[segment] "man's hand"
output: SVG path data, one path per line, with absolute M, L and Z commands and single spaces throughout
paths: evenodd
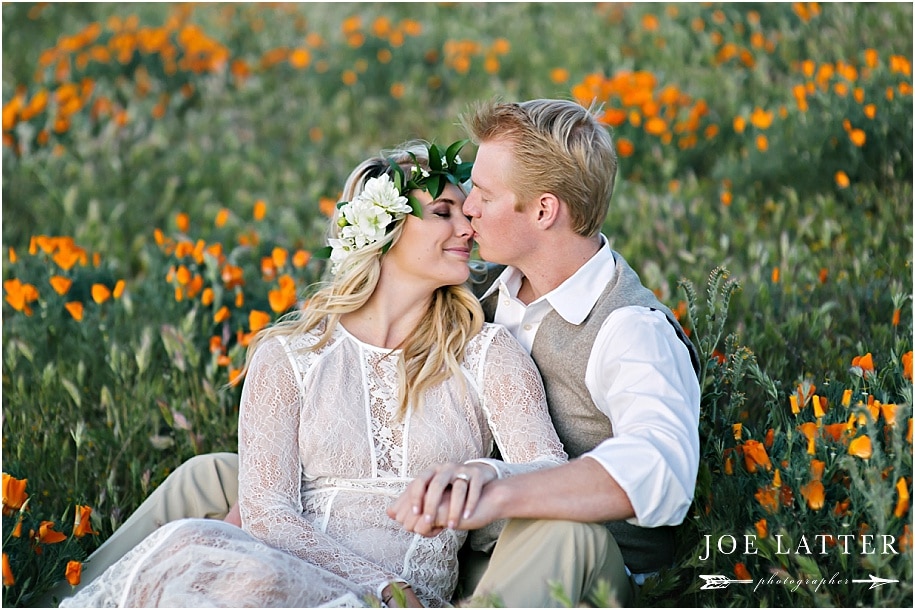
M 414 479 L 403 493 L 387 510 L 388 515 L 402 524 L 406 530 L 425 536 L 435 536 L 445 528 L 471 529 L 465 526 L 473 516 L 485 485 L 496 479 L 497 475 L 493 467 L 480 463 L 461 464 L 445 463 L 426 470 Z

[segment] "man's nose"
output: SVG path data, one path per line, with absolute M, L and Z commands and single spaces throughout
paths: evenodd
M 462 209 L 464 215 L 470 217 L 474 217 L 478 216 L 477 193 L 476 188 L 472 188 L 463 204 Z

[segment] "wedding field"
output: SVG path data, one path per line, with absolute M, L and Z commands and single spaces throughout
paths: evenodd
M 2 7 L 2 200 L 3 346 L 2 351 L 3 607 L 29 607 L 58 578 L 79 579 L 80 562 L 115 530 L 171 471 L 194 454 L 236 450 L 239 386 L 232 386 L 252 334 L 295 306 L 324 269 L 313 257 L 349 169 L 366 156 L 414 137 L 445 143 L 464 137 L 457 118 L 474 100 L 555 97 L 602 104 L 601 119 L 614 134 L 621 170 L 603 233 L 688 329 L 702 356 L 701 464 L 694 504 L 678 535 L 677 563 L 641 587 L 638 605 L 720 607 L 912 607 L 913 108 L 911 3 L 724 3 L 447 3 L 139 3 L 4 3 Z

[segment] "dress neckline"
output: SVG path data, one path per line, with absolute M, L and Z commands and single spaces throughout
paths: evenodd
M 362 347 L 371 351 L 386 354 L 396 354 L 402 351 L 400 348 L 388 348 L 375 345 L 362 340 L 346 329 L 342 322 L 337 322 L 337 327 L 343 335 Z

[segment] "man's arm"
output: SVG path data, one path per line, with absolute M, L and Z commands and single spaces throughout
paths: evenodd
M 627 495 L 599 463 L 594 460 L 582 458 L 562 465 L 489 482 L 483 487 L 476 505 L 469 516 L 461 518 L 454 527 L 463 530 L 479 529 L 497 520 L 508 518 L 535 519 L 556 519 L 584 522 L 599 522 L 632 518 L 635 513 Z M 425 536 L 434 536 L 446 528 L 454 516 L 449 514 L 450 489 L 443 494 L 436 513 L 431 513 L 432 505 L 427 505 L 427 514 L 415 516 L 401 505 L 407 495 L 401 497 L 389 511 L 389 515 L 402 523 L 407 530 Z
M 491 482 L 485 486 L 477 506 L 469 518 L 461 520 L 458 527 L 462 529 L 476 529 L 496 520 L 506 518 L 539 519 L 558 519 L 585 522 L 598 522 L 629 519 L 635 515 L 633 508 L 625 492 L 597 461 L 583 458 L 562 465 Z

